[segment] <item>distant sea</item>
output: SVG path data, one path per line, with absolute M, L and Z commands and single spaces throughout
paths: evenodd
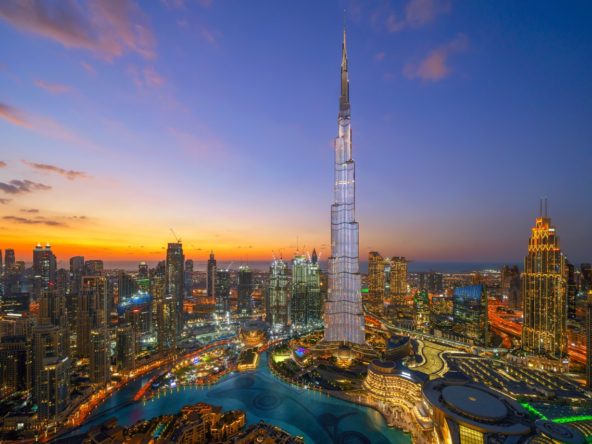
M 411 272 L 420 272 L 433 271 L 445 273 L 459 273 L 476 271 L 480 271 L 488 269 L 500 269 L 504 265 L 517 265 L 521 269 L 523 264 L 508 262 L 450 262 L 428 261 L 410 261 L 407 269 Z M 251 261 L 244 263 L 237 261 L 229 261 L 217 260 L 218 268 L 229 267 L 233 269 L 246 264 L 252 269 L 260 271 L 267 271 L 270 265 L 270 261 Z M 139 261 L 105 261 L 105 269 L 121 269 L 129 271 L 137 271 Z M 199 271 L 206 271 L 206 261 L 198 261 L 194 260 L 194 270 Z M 360 261 L 360 271 L 365 274 L 368 268 L 367 261 Z M 146 261 L 150 268 L 155 267 L 158 261 Z M 326 261 L 321 261 L 321 268 L 326 269 Z

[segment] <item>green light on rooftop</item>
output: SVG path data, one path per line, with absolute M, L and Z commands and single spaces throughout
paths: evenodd
M 360 291 L 363 293 L 368 293 L 369 291 L 369 289 L 368 288 L 364 288 Z
M 560 423 L 567 423 L 583 421 L 592 421 L 592 415 L 581 415 L 579 416 L 572 416 L 553 419 L 553 422 Z
M 526 409 L 527 411 L 543 420 L 547 420 L 549 419 L 534 407 L 528 403 L 524 402 L 520 402 L 520 405 Z

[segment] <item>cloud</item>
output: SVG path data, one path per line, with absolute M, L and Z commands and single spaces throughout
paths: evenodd
M 0 204 L 7 204 L 12 201 L 12 199 L 4 198 L 0 198 Z
M 79 48 L 89 50 L 102 57 L 109 60 L 122 55 L 127 51 L 135 52 L 146 58 L 155 58 L 155 40 L 139 7 L 131 0 L 90 0 L 83 4 L 73 0 L 64 0 L 52 2 L 41 0 L 24 0 L 22 1 L 8 1 L 0 2 L 0 17 L 17 28 L 55 41 L 68 48 Z
M 35 80 L 35 85 L 40 88 L 45 90 L 53 94 L 62 94 L 71 91 L 71 87 L 67 85 L 50 83 L 42 80 Z
M 22 113 L 15 108 L 8 105 L 0 102 L 0 117 L 15 125 L 22 126 L 30 129 L 31 125 L 22 115 Z
M 7 163 L 4 161 L 0 161 L 0 168 L 4 168 L 7 167 Z
M 384 3 L 371 14 L 371 21 L 375 28 L 386 28 L 387 32 L 395 33 L 409 28 L 414 29 L 424 26 L 435 20 L 436 17 L 450 10 L 450 4 L 449 0 L 409 0 L 404 9 L 404 11 L 398 12 L 387 3 Z
M 15 216 L 4 216 L 3 219 L 14 222 L 14 223 L 30 225 L 37 225 L 60 226 L 67 226 L 63 222 L 52 220 L 47 219 L 40 217 L 33 219 Z
M 463 34 L 459 34 L 457 37 L 448 43 L 429 52 L 425 58 L 418 63 L 407 63 L 404 68 L 403 72 L 407 78 L 412 79 L 418 78 L 425 81 L 436 82 L 446 77 L 450 74 L 451 70 L 448 65 L 448 58 L 451 54 L 461 52 L 467 49 L 469 44 L 468 38 Z
M 385 56 L 386 56 L 385 52 L 379 52 L 375 54 L 374 58 L 376 61 L 380 61 L 384 60 Z
M 140 70 L 135 66 L 130 66 L 127 71 L 128 75 L 132 80 L 135 85 L 139 88 L 148 87 L 160 87 L 165 83 L 165 79 L 155 71 L 154 67 L 147 67 L 141 70 Z
M 47 164 L 30 162 L 25 160 L 22 160 L 23 163 L 33 169 L 40 171 L 55 173 L 65 177 L 69 180 L 74 180 L 80 178 L 86 178 L 89 176 L 85 173 L 80 171 L 72 170 L 67 170 L 53 165 Z
M 34 191 L 40 191 L 49 190 L 53 187 L 41 183 L 37 183 L 29 180 L 12 180 L 8 183 L 0 182 L 0 190 L 8 194 L 19 194 L 28 193 Z
M 39 210 L 37 209 L 22 209 L 19 211 L 26 213 L 39 213 Z

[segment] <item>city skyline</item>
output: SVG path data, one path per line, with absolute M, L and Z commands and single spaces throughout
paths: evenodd
M 309 250 L 316 248 L 323 260 L 329 256 L 326 205 L 331 195 L 331 178 L 324 173 L 332 162 L 331 141 L 336 100 L 341 20 L 337 20 L 345 6 L 354 64 L 351 71 L 359 181 L 357 217 L 361 224 L 360 253 L 364 259 L 370 250 L 422 260 L 522 262 L 524 247 L 541 194 L 549 196 L 551 215 L 561 234 L 562 251 L 575 264 L 589 260 L 592 209 L 576 193 L 591 184 L 585 168 L 591 155 L 585 144 L 589 138 L 590 92 L 585 86 L 590 51 L 582 42 L 591 36 L 585 25 L 592 11 L 581 4 L 555 15 L 558 5 L 550 3 L 477 7 L 449 2 L 412 0 L 375 6 L 352 2 L 319 5 L 311 15 L 305 4 L 286 8 L 268 3 L 250 7 L 237 3 L 171 1 L 149 4 L 125 2 L 84 5 L 32 3 L 29 9 L 0 5 L 0 37 L 15 44 L 4 48 L 0 80 L 5 95 L 0 102 L 0 160 L 2 248 L 14 248 L 18 259 L 29 262 L 36 242 L 50 242 L 60 262 L 79 253 L 89 258 L 156 261 L 164 259 L 171 226 L 183 241 L 185 256 L 205 261 L 212 247 L 222 260 L 269 260 L 274 254 L 290 258 L 298 242 Z M 242 69 L 226 71 L 229 62 Z M 504 18 L 498 23 L 489 17 L 493 14 Z M 60 27 L 59 16 L 70 25 Z

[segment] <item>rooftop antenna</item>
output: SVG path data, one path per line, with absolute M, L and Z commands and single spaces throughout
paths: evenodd
M 545 197 L 544 200 L 544 213 L 546 219 L 548 215 L 548 204 L 547 197 Z
M 541 197 L 539 201 L 539 217 L 542 217 L 543 215 L 543 198 Z

